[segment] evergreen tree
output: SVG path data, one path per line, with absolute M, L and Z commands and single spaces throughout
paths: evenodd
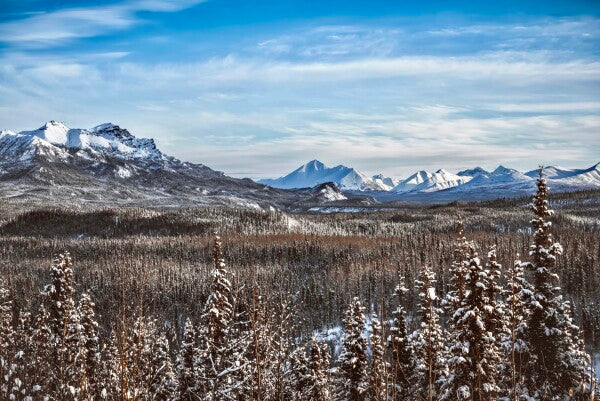
M 33 358 L 32 349 L 32 342 L 34 323 L 30 312 L 20 311 L 17 325 L 14 331 L 14 353 L 11 368 L 11 376 L 6 378 L 8 381 L 8 388 L 12 388 L 12 394 L 8 395 L 7 399 L 23 400 L 29 397 L 34 401 L 34 396 L 40 389 L 33 389 L 31 377 L 32 373 L 32 366 L 31 362 Z
M 79 306 L 79 314 L 81 318 L 81 327 L 82 331 L 81 336 L 83 357 L 83 372 L 81 385 L 81 398 L 85 400 L 99 400 L 104 389 L 101 376 L 101 355 L 98 334 L 98 324 L 95 319 L 94 304 L 88 294 L 83 294 Z
M 12 299 L 5 280 L 0 279 L 0 396 L 5 397 L 7 400 L 13 392 L 13 377 L 14 373 L 13 364 L 13 359 L 15 351 L 13 321 Z
M 198 381 L 196 369 L 197 350 L 195 345 L 196 341 L 196 333 L 193 325 L 189 318 L 186 321 L 178 362 L 178 378 L 177 401 L 200 401 L 200 395 L 198 387 Z
M 524 371 L 529 355 L 526 339 L 527 322 L 529 313 L 528 307 L 528 301 L 533 294 L 533 288 L 524 276 L 523 264 L 520 260 L 516 260 L 513 264 L 508 274 L 507 288 L 505 291 L 506 305 L 505 324 L 507 330 L 505 335 L 502 339 L 502 346 L 505 356 L 506 363 L 501 371 L 502 381 L 502 387 L 505 388 L 510 401 L 518 401 L 521 397 Z
M 308 367 L 304 395 L 301 399 L 308 401 L 327 401 L 330 399 L 329 378 L 329 366 L 330 362 L 329 357 L 329 352 L 327 344 L 318 340 L 314 337 L 311 342 L 310 353 L 310 357 L 308 361 Z
M 471 245 L 464 235 L 464 227 L 462 219 L 458 219 L 456 226 L 457 237 L 455 242 L 454 257 L 449 273 L 449 288 L 445 298 L 442 303 L 451 315 L 454 311 L 459 308 L 463 299 L 465 294 L 466 278 L 469 269 L 468 264 L 468 255 Z
M 420 318 L 420 327 L 410 337 L 414 347 L 415 369 L 415 375 L 412 392 L 415 398 L 430 401 L 437 399 L 441 382 L 447 373 L 445 357 L 446 352 L 445 341 L 439 319 L 440 310 L 436 304 L 437 297 L 435 289 L 436 279 L 429 266 L 425 265 L 420 271 L 419 279 L 414 282 L 420 291 L 418 295 L 419 299 L 418 311 Z
M 492 333 L 486 325 L 486 313 L 494 312 L 488 298 L 489 290 L 485 285 L 490 283 L 486 273 L 481 264 L 475 249 L 471 248 L 469 252 L 469 271 L 465 278 L 467 285 L 465 295 L 457 309 L 452 316 L 453 327 L 455 331 L 449 351 L 450 357 L 448 361 L 449 373 L 442 388 L 441 400 L 495 400 L 499 391 L 496 381 L 497 377 L 497 366 L 500 358 L 497 347 L 497 342 Z
M 36 320 L 31 342 L 31 356 L 29 374 L 29 380 L 31 384 L 31 390 L 34 401 L 51 399 L 53 390 L 52 384 L 55 374 L 54 370 L 55 366 L 56 351 L 52 331 L 50 327 L 50 315 L 43 303 L 40 307 Z
M 220 238 L 216 236 L 213 256 L 214 262 L 210 292 L 201 319 L 201 325 L 199 329 L 199 353 L 200 357 L 199 366 L 200 370 L 199 377 L 199 384 L 201 393 L 205 394 L 207 401 L 217 401 L 233 397 L 232 393 L 238 392 L 242 388 L 237 378 L 247 366 L 241 362 L 242 358 L 241 354 L 247 350 L 243 343 L 242 327 L 235 337 L 232 333 L 233 307 L 233 296 L 226 266 L 222 255 Z
M 588 382 L 587 373 L 591 370 L 586 362 L 578 358 L 569 357 L 580 352 L 577 331 L 571 321 L 570 306 L 563 300 L 557 285 L 558 277 L 555 271 L 556 259 L 563 251 L 562 246 L 553 240 L 551 232 L 551 223 L 545 220 L 554 214 L 548 206 L 548 187 L 540 169 L 536 193 L 532 206 L 535 216 L 531 223 L 534 230 L 534 241 L 530 248 L 532 262 L 527 265 L 534 273 L 534 293 L 530 303 L 531 314 L 528 322 L 527 341 L 531 351 L 531 355 L 525 374 L 528 392 L 530 396 L 547 400 L 559 400 L 586 397 L 582 392 L 589 392 L 582 383 Z
M 149 384 L 149 389 L 150 399 L 157 401 L 172 401 L 175 397 L 177 386 L 176 377 L 173 368 L 169 350 L 169 345 L 166 336 L 160 333 L 153 343 L 151 349 L 151 355 L 149 359 L 150 367 L 149 373 L 150 377 Z
M 361 401 L 366 400 L 368 392 L 367 351 L 367 347 L 366 340 L 362 336 L 365 326 L 364 307 L 362 307 L 358 298 L 354 298 L 346 313 L 344 321 L 344 329 L 343 350 L 339 357 L 339 364 L 336 385 L 336 389 L 335 400 L 343 401 Z
M 391 388 L 390 393 L 393 401 L 407 401 L 413 399 L 410 391 L 411 383 L 411 379 L 414 374 L 414 356 L 412 346 L 409 340 L 406 323 L 406 313 L 403 306 L 404 296 L 408 291 L 404 283 L 403 276 L 395 290 L 395 294 L 398 299 L 398 306 L 392 313 L 393 318 L 392 325 L 390 329 L 390 343 L 392 351 Z
M 112 332 L 105 350 L 101 374 L 103 386 L 101 393 L 101 400 L 117 401 L 122 399 L 122 379 L 124 376 L 125 368 L 126 364 L 123 357 L 123 353 L 119 349 L 119 342 L 116 333 Z
M 49 318 L 48 322 L 51 333 L 51 342 L 45 345 L 51 347 L 54 355 L 49 361 L 53 377 L 49 382 L 49 391 L 55 399 L 74 400 L 80 396 L 80 387 L 83 370 L 82 358 L 80 346 L 81 342 L 81 329 L 78 312 L 75 306 L 74 295 L 74 285 L 72 263 L 69 253 L 61 254 L 54 262 L 51 271 L 51 283 L 45 287 L 46 302 L 48 306 Z
M 370 338 L 372 354 L 372 360 L 369 381 L 369 395 L 368 399 L 371 401 L 387 401 L 387 390 L 386 386 L 387 382 L 386 378 L 387 372 L 387 362 L 385 358 L 385 349 L 383 339 L 381 334 L 382 330 L 381 324 L 376 313 L 373 313 L 371 319 L 372 333 Z
M 305 354 L 304 345 L 298 345 L 291 353 L 289 357 L 289 371 L 287 377 L 287 390 L 285 396 L 285 400 L 297 400 L 301 399 L 309 392 L 310 386 L 310 379 L 309 374 L 310 370 L 309 366 L 309 362 Z

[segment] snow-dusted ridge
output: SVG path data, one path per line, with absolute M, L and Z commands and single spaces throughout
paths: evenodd
M 311 187 L 327 181 L 335 182 L 339 188 L 345 191 L 372 193 L 376 198 L 387 200 L 410 198 L 424 199 L 429 195 L 431 199 L 448 197 L 452 199 L 491 198 L 495 197 L 518 196 L 533 189 L 539 170 L 533 170 L 525 173 L 501 165 L 492 171 L 488 171 L 480 167 L 464 170 L 454 174 L 442 168 L 434 172 L 421 170 L 400 181 L 380 174 L 370 177 L 353 168 L 342 165 L 330 168 L 317 160 L 313 160 L 285 176 L 275 179 L 266 179 L 259 182 L 278 188 L 296 188 Z M 600 163 L 586 169 L 567 169 L 556 166 L 544 167 L 544 175 L 549 181 L 551 186 L 557 191 L 600 188 Z M 389 195 L 378 194 L 387 191 Z

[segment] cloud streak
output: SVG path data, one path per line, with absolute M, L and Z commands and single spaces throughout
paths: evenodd
M 93 37 L 115 31 L 126 29 L 143 21 L 137 14 L 142 11 L 157 12 L 174 12 L 190 7 L 201 2 L 190 0 L 138 0 L 103 6 L 62 9 L 50 12 L 35 14 L 24 19 L 14 20 L 0 24 L 0 41 L 14 45 L 45 46 L 59 44 L 70 40 Z

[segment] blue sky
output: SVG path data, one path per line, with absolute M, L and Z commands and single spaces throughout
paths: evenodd
M 368 172 L 403 177 L 419 169 L 435 170 L 441 167 L 453 170 L 480 165 L 489 169 L 501 164 L 527 170 L 541 163 L 580 167 L 600 162 L 600 3 L 593 1 L 441 1 L 423 2 L 379 1 L 288 1 L 178 0 L 56 1 L 5 0 L 0 3 L 0 127 L 17 131 L 34 128 L 53 118 L 73 127 L 89 127 L 109 121 L 130 129 L 135 135 L 155 138 L 161 150 L 184 160 L 199 162 L 233 175 L 258 178 L 281 175 L 316 157 L 329 165 L 346 164 Z

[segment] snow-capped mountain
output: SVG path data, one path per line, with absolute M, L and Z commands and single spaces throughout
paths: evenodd
M 463 184 L 469 181 L 472 177 L 468 176 L 461 176 L 451 173 L 444 169 L 439 169 L 437 172 L 431 173 L 424 171 L 420 171 L 414 174 L 393 188 L 393 191 L 398 193 L 413 192 L 433 192 L 450 188 Z
M 393 192 L 400 193 L 404 193 L 409 192 L 414 190 L 414 188 L 423 183 L 431 178 L 431 174 L 426 171 L 422 170 L 417 172 L 405 179 L 399 182 L 392 190 Z
M 164 154 L 158 149 L 152 139 L 137 138 L 127 130 L 110 123 L 99 125 L 90 129 L 72 129 L 59 122 L 50 121 L 38 129 L 16 133 L 6 130 L 0 132 L 0 192 L 2 196 L 19 199 L 37 198 L 52 202 L 62 202 L 66 199 L 81 202 L 103 203 L 115 201 L 132 203 L 143 202 L 174 204 L 191 203 L 253 208 L 276 206 L 285 207 L 298 204 L 313 194 L 270 188 L 247 179 L 237 179 L 229 177 L 204 165 L 185 162 Z
M 576 185 L 577 184 L 584 185 L 597 183 L 600 179 L 600 163 L 597 164 L 586 169 L 570 169 L 557 166 L 552 166 L 544 167 L 542 173 L 545 178 L 552 180 L 559 180 Z M 532 178 L 537 178 L 539 174 L 539 169 L 535 169 L 524 174 Z
M 498 166 L 493 172 L 480 172 L 474 176 L 467 182 L 462 185 L 461 189 L 475 188 L 483 186 L 488 187 L 500 184 L 511 184 L 530 181 L 534 179 L 514 169 L 503 167 L 505 166 Z
M 258 182 L 272 187 L 286 189 L 313 187 L 326 182 L 334 182 L 340 189 L 345 190 L 367 191 L 368 190 L 386 190 L 386 186 L 375 181 L 371 178 L 353 168 L 340 165 L 333 167 L 328 167 L 318 160 L 312 160 L 285 176 L 275 179 L 267 179 L 259 180 Z
M 390 177 L 386 177 L 382 174 L 378 174 L 373 176 L 372 175 L 372 180 L 381 188 L 384 190 L 389 191 L 393 189 L 397 184 L 398 186 L 399 181 Z

